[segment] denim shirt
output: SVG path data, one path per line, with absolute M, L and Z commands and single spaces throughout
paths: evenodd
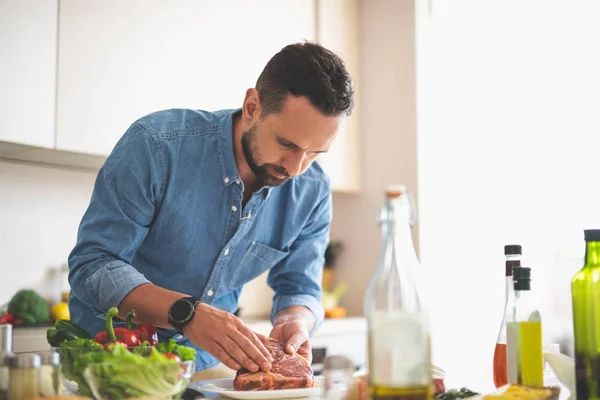
M 316 162 L 304 173 L 277 187 L 263 187 L 252 195 L 246 206 L 242 205 L 244 186 L 239 176 L 234 156 L 232 120 L 238 109 L 213 112 L 178 109 L 171 109 L 150 114 L 134 122 L 119 141 L 98 173 L 89 206 L 80 224 L 76 245 L 69 256 L 71 294 L 69 304 L 72 319 L 93 334 L 104 329 L 104 317 L 109 308 L 118 306 L 128 293 L 141 284 L 150 282 L 161 287 L 197 297 L 203 302 L 232 313 L 237 310 L 240 293 L 243 285 L 268 270 L 268 283 L 275 292 L 270 320 L 283 308 L 293 305 L 305 306 L 314 313 L 317 328 L 323 320 L 321 283 L 325 252 L 329 239 L 329 228 L 332 216 L 330 183 L 328 178 Z M 218 365 L 218 360 L 197 347 L 197 371 Z M 172 329 L 158 329 L 161 341 L 173 337 L 181 344 L 192 345 L 187 339 Z

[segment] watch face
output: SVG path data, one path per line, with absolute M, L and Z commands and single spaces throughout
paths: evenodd
M 171 316 L 175 321 L 182 322 L 187 320 L 191 315 L 193 311 L 194 306 L 189 300 L 185 299 L 181 299 L 173 304 L 170 311 Z

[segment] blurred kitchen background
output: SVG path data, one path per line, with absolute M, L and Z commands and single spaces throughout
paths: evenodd
M 600 228 L 600 186 L 597 172 L 600 137 L 600 4 L 594 0 L 555 1 L 531 0 L 219 0 L 0 0 L 0 304 L 7 303 L 19 288 L 32 288 L 52 301 L 58 301 L 67 283 L 61 270 L 75 242 L 78 224 L 87 206 L 99 166 L 132 121 L 158 109 L 181 107 L 211 110 L 240 107 L 246 88 L 252 87 L 267 59 L 287 44 L 305 39 L 318 41 L 343 57 L 356 81 L 357 105 L 332 151 L 320 160 L 332 178 L 334 211 L 331 239 L 343 246 L 335 260 L 332 286 L 346 285 L 339 303 L 348 316 L 327 324 L 319 340 L 353 334 L 353 341 L 338 341 L 337 352 L 364 353 L 363 293 L 378 257 L 381 236 L 376 218 L 382 204 L 384 188 L 391 183 L 405 184 L 416 198 L 417 218 L 413 231 L 415 246 L 431 287 L 433 361 L 448 371 L 450 382 L 482 391 L 492 387 L 492 356 L 504 306 L 504 244 L 522 244 L 524 265 L 532 268 L 532 286 L 543 311 L 545 342 L 560 343 L 562 352 L 572 354 L 570 279 L 583 264 L 583 228 Z M 265 324 L 272 294 L 263 275 L 245 288 L 240 302 L 242 319 Z

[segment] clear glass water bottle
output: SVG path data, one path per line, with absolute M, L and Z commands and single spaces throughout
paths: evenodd
M 431 377 L 431 358 L 429 326 L 427 313 L 411 270 L 411 260 L 405 249 L 409 248 L 414 252 L 411 235 L 405 235 L 401 241 L 396 235 L 396 223 L 410 224 L 405 218 L 399 219 L 400 213 L 395 209 L 396 200 L 403 195 L 402 191 L 392 187 L 385 192 L 385 202 L 381 215 L 383 238 L 378 264 L 367 288 L 364 303 L 364 308 L 368 326 L 368 373 L 369 395 L 370 399 L 401 399 L 420 400 L 431 399 L 433 395 L 433 387 Z

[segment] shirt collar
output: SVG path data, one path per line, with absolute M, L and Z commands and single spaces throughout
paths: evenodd
M 233 139 L 233 117 L 241 111 L 240 109 L 230 111 L 225 118 L 221 121 L 218 145 L 220 168 L 222 176 L 222 181 L 225 186 L 229 186 L 233 183 L 240 182 L 240 178 L 238 172 L 234 154 Z

